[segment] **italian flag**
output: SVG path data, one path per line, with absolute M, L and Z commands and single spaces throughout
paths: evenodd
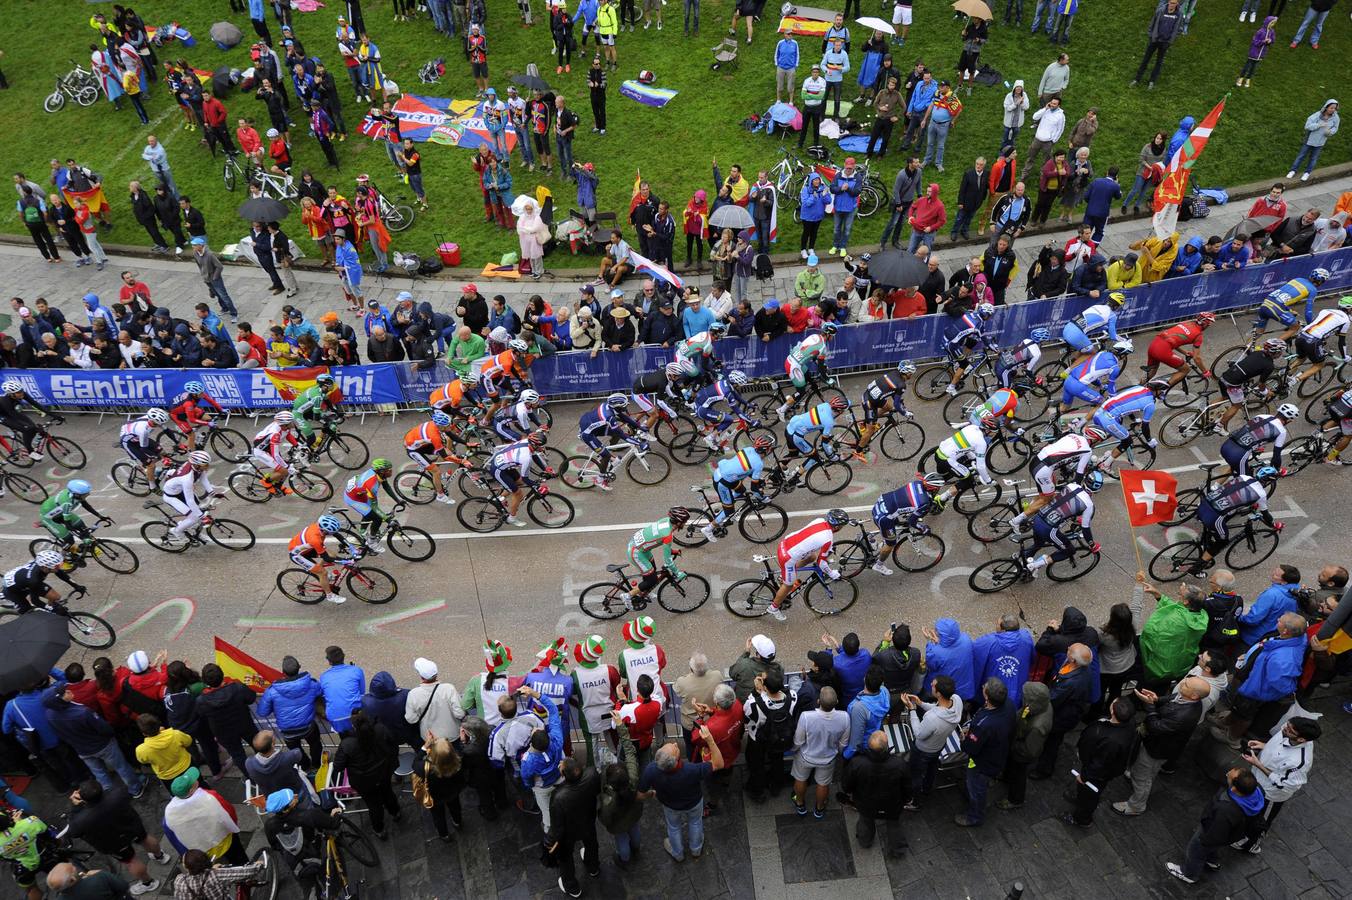
M 1203 151 L 1223 112 L 1226 98 L 1222 98 L 1180 146 L 1170 160 L 1168 168 L 1154 195 L 1153 206 L 1155 213 L 1152 222 L 1156 235 L 1161 239 L 1168 238 L 1176 229 L 1179 206 L 1186 195 L 1190 171 Z

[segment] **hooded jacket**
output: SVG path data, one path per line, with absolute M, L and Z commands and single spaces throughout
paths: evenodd
M 398 764 L 397 743 L 384 725 L 378 722 L 373 725 L 372 739 L 369 745 L 363 745 L 356 733 L 350 730 L 342 738 L 333 761 L 334 771 L 348 771 L 354 780 L 377 781 L 388 778 Z
M 407 703 L 408 690 L 397 686 L 393 676 L 386 671 L 379 671 L 371 678 L 368 691 L 362 698 L 361 706 L 366 715 L 384 724 L 399 741 L 416 746 L 420 743 L 420 738 L 411 724 L 406 721 L 404 715 Z
M 784 674 L 782 665 L 777 661 L 764 659 L 749 652 L 745 652 L 728 668 L 728 677 L 732 681 L 735 694 L 739 701 L 745 702 L 754 689 L 754 683 L 757 676 L 764 673 L 776 672 L 782 680 Z
M 1200 235 L 1194 235 L 1188 239 L 1180 249 L 1168 273 L 1168 277 L 1176 277 L 1195 274 L 1199 271 L 1203 261 L 1202 251 L 1205 241 Z
M 1098 675 L 1089 668 L 1078 666 L 1067 672 L 1057 672 L 1050 686 L 1050 697 L 1053 715 L 1053 728 L 1059 731 L 1066 732 L 1070 731 L 1080 719 L 1088 707 L 1093 703 L 1098 692 Z
M 19 740 L 24 746 L 28 746 L 28 740 L 21 735 L 28 734 L 36 736 L 36 744 L 40 749 L 49 750 L 61 740 L 49 721 L 48 710 L 44 703 L 44 688 L 20 692 L 5 705 L 2 723 L 3 731 Z M 50 675 L 58 687 L 64 687 L 66 682 L 63 673 L 57 669 L 52 669 Z
M 953 679 L 958 696 L 969 701 L 977 697 L 977 682 L 975 678 L 973 660 L 973 643 L 970 637 L 962 632 L 957 622 L 949 617 L 936 621 L 936 630 L 939 642 L 928 642 L 925 648 L 926 672 L 922 691 L 931 693 L 934 678 L 940 675 L 946 675 Z
M 932 183 L 927 187 L 925 196 L 915 201 L 910 210 L 909 217 L 910 224 L 916 229 L 924 229 L 928 232 L 936 232 L 946 224 L 947 214 L 943 202 L 939 199 L 940 187 L 937 183 Z
M 1064 611 L 1059 630 L 1046 629 L 1036 644 L 1036 652 L 1053 658 L 1052 669 L 1057 671 L 1064 662 L 1067 649 L 1074 643 L 1083 643 L 1091 650 L 1092 662 L 1089 668 L 1092 674 L 1090 702 L 1097 702 L 1099 695 L 1099 678 L 1100 672 L 1098 656 L 1099 638 L 1097 630 L 1088 624 L 1084 613 L 1074 606 L 1068 606 Z
M 279 741 L 275 752 L 269 756 L 254 754 L 246 759 L 246 775 L 258 787 L 260 794 L 264 796 L 282 789 L 290 789 L 296 792 L 298 796 L 307 797 L 311 794 L 306 786 L 306 779 L 297 768 L 303 761 L 303 752 L 298 749 L 290 749 L 282 746 Z
M 1145 621 L 1141 629 L 1139 641 L 1142 659 L 1147 675 L 1152 678 L 1175 679 L 1182 676 L 1196 660 L 1199 643 L 1208 626 L 1208 615 L 1204 609 L 1192 610 L 1186 605 L 1165 597 L 1160 597 L 1155 610 Z
M 548 696 L 541 695 L 537 701 L 548 711 L 546 726 L 549 737 L 549 745 L 546 751 L 538 751 L 528 746 L 521 759 L 520 774 L 522 784 L 528 789 L 535 786 L 534 782 L 537 777 L 543 787 L 558 783 L 560 776 L 559 766 L 564 738 L 563 719 L 559 709 Z
M 1071 281 L 1070 288 L 1071 292 L 1081 296 L 1089 296 L 1091 292 L 1096 290 L 1101 292 L 1108 290 L 1108 281 L 1105 269 L 1106 261 L 1101 255 L 1095 254 L 1089 258 L 1084 265 L 1077 266 Z
M 872 662 L 872 654 L 862 646 L 854 655 L 846 654 L 843 649 L 837 649 L 833 655 L 834 671 L 841 689 L 840 704 L 846 706 L 858 696 L 864 687 L 865 675 Z
M 1130 722 L 1116 723 L 1105 717 L 1084 728 L 1076 744 L 1080 763 L 1080 773 L 1084 780 L 1099 788 L 1126 771 L 1136 739 L 1136 732 Z
M 1024 123 L 1026 114 L 1030 103 L 1026 89 L 1022 95 L 1016 96 L 1012 90 L 1004 96 L 1003 105 L 1003 124 L 1005 128 L 1021 128 Z M 1025 83 L 1021 80 L 1016 80 L 1013 84 L 1013 88 L 1023 88 Z
M 196 700 L 196 712 L 209 724 L 214 735 L 223 739 L 233 736 L 247 739 L 257 732 L 249 706 L 256 702 L 257 694 L 241 682 L 231 681 L 214 688 L 206 687 Z
M 899 817 L 903 806 L 911 799 L 911 780 L 907 774 L 907 766 L 903 756 L 886 750 L 879 752 L 867 749 L 852 758 L 846 765 L 843 788 L 851 794 L 860 815 L 882 819 L 893 820 Z
M 1180 121 L 1178 128 L 1169 139 L 1166 153 L 1163 162 L 1167 165 L 1172 158 L 1174 154 L 1187 138 L 1195 126 L 1195 119 L 1191 116 L 1184 116 Z
M 54 684 L 43 690 L 42 703 L 46 710 L 48 723 L 60 739 L 82 756 L 92 756 L 105 748 L 112 739 L 114 732 L 110 725 L 92 710 L 82 705 L 65 700 L 62 696 L 66 686 L 62 684 Z
M 308 672 L 302 672 L 293 678 L 285 678 L 275 682 L 266 689 L 257 705 L 258 715 L 262 717 L 275 716 L 278 727 L 282 732 L 304 732 L 315 719 L 315 701 L 323 694 L 320 685 Z
M 117 323 L 109 307 L 103 306 L 96 295 L 90 294 L 84 300 L 86 311 L 91 330 L 96 320 L 103 319 L 107 324 L 110 336 L 116 336 L 118 331 Z
M 1034 652 L 1034 641 L 1030 632 L 1024 629 L 1012 631 L 998 630 L 975 639 L 972 643 L 972 667 L 975 684 L 983 684 L 989 677 L 998 677 L 1008 688 L 1008 701 L 1016 705 L 1022 704 L 1023 691 L 1031 669 Z
M 202 352 L 200 343 L 196 337 L 191 334 L 189 327 L 185 324 L 181 324 L 175 327 L 172 345 L 173 351 L 180 357 L 178 361 L 180 365 L 191 368 L 197 367 L 201 360 Z
M 1200 841 L 1203 847 L 1215 849 L 1257 833 L 1260 817 L 1265 805 L 1265 799 L 1262 789 L 1258 788 L 1247 797 L 1241 796 L 1227 786 L 1214 795 L 1200 819 Z
M 799 212 L 801 220 L 805 222 L 814 222 L 821 221 L 825 215 L 825 209 L 830 197 L 829 191 L 820 175 L 814 172 L 810 177 L 800 193 L 800 208 Z
M 1266 16 L 1262 24 L 1255 32 L 1252 39 L 1248 55 L 1248 59 L 1259 60 L 1265 58 L 1269 47 L 1275 42 L 1275 29 L 1274 24 L 1277 20 L 1277 16 Z
M 1319 111 L 1310 115 L 1305 122 L 1305 144 L 1314 147 L 1323 147 L 1328 139 L 1338 131 L 1340 121 L 1338 113 L 1335 109 L 1330 117 L 1326 118 L 1322 114 L 1332 105 L 1336 105 L 1339 101 L 1331 98 L 1325 102 Z
M 358 666 L 345 663 L 340 665 L 332 666 L 320 675 L 319 682 L 325 705 L 325 716 L 337 732 L 344 732 L 350 729 L 351 713 L 362 705 L 365 677 L 364 671 Z
M 1238 690 L 1239 695 L 1261 702 L 1278 700 L 1289 696 L 1295 691 L 1302 671 L 1305 652 L 1308 645 L 1306 634 L 1300 633 L 1288 638 L 1272 637 L 1260 642 L 1250 649 L 1239 664 L 1240 668 L 1248 667 L 1248 673 Z
M 1024 704 L 1017 717 L 1010 747 L 1011 758 L 1026 765 L 1035 762 L 1041 754 L 1046 738 L 1052 727 L 1053 719 L 1050 702 L 1050 693 L 1047 685 L 1040 682 L 1032 682 L 1023 687 Z
M 1301 588 L 1300 584 L 1271 584 L 1257 596 L 1248 610 L 1240 613 L 1237 618 L 1239 629 L 1239 639 L 1246 647 L 1254 644 L 1266 634 L 1275 630 L 1279 619 L 1285 612 L 1301 612 L 1296 594 Z
M 848 744 L 841 755 L 847 760 L 865 749 L 870 735 L 880 728 L 890 709 L 891 697 L 885 690 L 874 694 L 859 693 L 849 705 L 848 710 L 850 727 Z

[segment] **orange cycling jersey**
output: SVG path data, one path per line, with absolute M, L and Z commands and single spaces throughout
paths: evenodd
M 513 351 L 506 350 L 493 357 L 491 361 L 482 370 L 482 377 L 496 379 L 506 376 L 522 379 L 526 377 L 525 366 L 517 362 Z
M 1187 345 L 1202 346 L 1204 331 L 1196 322 L 1181 322 L 1162 332 L 1157 336 L 1168 343 L 1170 347 L 1175 349 Z
M 442 452 L 445 448 L 444 441 L 440 430 L 435 423 L 427 422 L 410 429 L 404 437 L 404 442 L 407 449 L 412 450 L 427 447 L 436 452 Z
M 325 552 L 324 541 L 325 535 L 317 523 L 312 523 L 299 534 L 292 538 L 288 547 L 289 552 L 302 548 L 312 549 L 317 556 Z
M 464 384 L 457 378 L 433 392 L 429 398 L 429 406 L 442 411 L 449 407 L 457 407 L 463 400 L 465 395 Z

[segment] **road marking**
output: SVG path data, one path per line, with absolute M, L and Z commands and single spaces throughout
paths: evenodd
M 308 630 L 320 624 L 318 619 L 259 618 L 239 618 L 235 623 L 237 627 L 249 629 L 276 630 Z
M 128 624 L 121 627 L 120 633 L 124 635 L 133 632 L 157 615 L 163 612 L 177 612 L 177 625 L 168 634 L 168 639 L 172 641 L 181 636 L 195 612 L 196 605 L 193 599 L 185 597 L 179 597 L 166 600 L 156 604 Z
M 367 636 L 375 636 L 385 626 L 405 621 L 446 607 L 446 600 L 434 600 L 398 612 L 367 620 L 358 626 L 358 633 Z

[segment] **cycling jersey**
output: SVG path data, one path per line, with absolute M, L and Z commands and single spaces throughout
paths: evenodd
M 1313 318 L 1316 287 L 1306 278 L 1294 278 L 1268 293 L 1260 305 L 1255 327 L 1261 329 L 1269 319 L 1275 319 L 1288 326 L 1296 323 L 1296 315 L 1292 311 L 1304 305 L 1304 321 L 1309 324 Z
M 815 361 L 820 364 L 825 364 L 828 354 L 828 349 L 825 337 L 821 334 L 813 334 L 798 343 L 789 351 L 788 359 L 802 366 L 811 361 Z
M 579 421 L 579 433 L 583 440 L 592 446 L 592 442 L 606 435 L 618 435 L 622 433 L 622 428 L 626 427 L 634 431 L 640 430 L 639 424 L 627 414 L 611 407 L 604 401 L 583 415 Z
M 321 386 L 316 384 L 308 388 L 298 396 L 293 403 L 292 410 L 297 419 L 308 418 L 316 418 L 323 412 L 336 410 L 340 393 L 335 387 L 326 392 Z
M 186 433 L 196 426 L 204 424 L 210 420 L 206 414 L 208 410 L 218 413 L 223 411 L 219 404 L 207 394 L 200 394 L 195 397 L 189 396 L 184 401 L 169 409 L 170 419 L 182 432 Z
M 1238 429 L 1230 433 L 1221 448 L 1222 457 L 1238 475 L 1247 475 L 1253 452 L 1259 445 L 1269 442 L 1273 443 L 1272 465 L 1280 468 L 1282 451 L 1288 436 L 1285 425 L 1278 417 L 1271 415 L 1260 415 L 1251 419 Z
M 1108 351 L 1101 351 L 1072 367 L 1068 372 L 1067 378 L 1073 378 L 1086 385 L 1106 383 L 1107 393 L 1116 392 L 1116 380 L 1121 371 L 1121 363 L 1116 354 Z
M 496 433 L 505 440 L 512 441 L 520 439 L 523 434 L 539 427 L 543 421 L 538 412 L 523 401 L 519 401 L 493 414 L 492 425 Z
M 823 402 L 802 413 L 792 417 L 787 424 L 786 429 L 787 434 L 799 451 L 807 454 L 812 448 L 812 443 L 807 437 L 816 431 L 824 436 L 829 435 L 835 424 L 834 414 L 829 403 Z
M 291 450 L 300 443 L 295 431 L 274 421 L 256 434 L 253 440 L 253 456 L 265 465 L 280 469 L 287 467 L 287 458 Z
M 1204 502 L 1217 512 L 1226 515 L 1253 508 L 1266 512 L 1268 496 L 1265 487 L 1257 478 L 1250 476 L 1235 476 L 1207 491 L 1203 497 Z
M 1043 495 L 1049 495 L 1055 492 L 1057 475 L 1066 473 L 1073 467 L 1077 475 L 1083 475 L 1092 459 L 1092 448 L 1088 439 L 1078 434 L 1067 434 L 1037 452 L 1031 465 L 1033 478 Z
M 1077 519 L 1082 530 L 1089 536 L 1094 510 L 1094 504 L 1091 493 L 1077 485 L 1065 487 L 1054 500 L 1035 514 L 1035 518 L 1040 519 L 1052 528 L 1058 528 L 1064 523 Z
M 950 354 L 954 354 L 964 349 L 972 348 L 979 343 L 984 343 L 985 337 L 982 331 L 983 320 L 973 312 L 968 312 L 955 319 L 951 318 L 944 326 L 944 335 L 947 349 Z
M 524 365 L 516 359 L 515 352 L 509 349 L 501 352 L 492 357 L 484 365 L 480 372 L 482 385 L 487 380 L 495 385 L 504 378 L 513 378 L 525 381 L 527 377 Z
M 345 484 L 345 496 L 348 500 L 363 503 L 372 502 L 378 498 L 381 480 L 374 469 L 369 468 L 360 474 L 352 476 Z
M 22 406 L 27 405 L 42 413 L 47 413 L 48 408 L 36 400 L 25 392 L 22 392 L 16 397 L 6 393 L 0 393 L 0 422 L 6 422 L 10 420 L 16 420 L 27 421 L 27 417 L 20 411 Z
M 983 484 L 990 484 L 991 478 L 986 461 L 988 443 L 981 426 L 968 424 L 940 443 L 936 453 L 941 471 L 947 469 L 964 478 L 971 474 L 966 462 L 974 461 Z
M 1146 434 L 1149 434 L 1148 425 L 1154 413 L 1156 402 L 1153 392 L 1147 386 L 1139 385 L 1124 390 L 1108 398 L 1096 411 L 1093 418 L 1094 423 L 1121 440 L 1128 440 L 1128 431 L 1121 423 L 1124 418 L 1131 415 L 1139 417 L 1146 427 Z
M 431 408 L 450 414 L 469 398 L 464 382 L 457 378 L 447 383 L 433 392 L 429 397 L 428 403 Z
M 148 463 L 155 459 L 158 450 L 152 444 L 151 436 L 156 425 L 147 418 L 141 417 L 125 424 L 121 427 L 120 444 L 124 450 L 135 462 L 143 464 Z
M 1116 327 L 1118 315 L 1108 304 L 1095 304 L 1085 309 L 1078 315 L 1072 318 L 1071 323 L 1078 327 L 1087 337 L 1098 331 L 1106 329 L 1110 338 L 1115 341 L 1119 339 Z
M 1153 338 L 1147 348 L 1148 362 L 1156 364 L 1166 364 L 1175 369 L 1182 369 L 1188 362 L 1183 355 L 1178 352 L 1179 348 L 1190 346 L 1200 348 L 1203 342 L 1204 330 L 1201 325 L 1193 321 L 1178 323 L 1159 333 Z
M 317 523 L 311 523 L 300 533 L 294 536 L 289 542 L 288 551 L 293 553 L 298 552 L 320 556 L 326 554 L 325 542 L 326 534 Z
M 1345 418 L 1352 417 L 1352 388 L 1350 388 L 1328 402 L 1328 409 L 1330 414 L 1336 418 Z
M 720 432 L 732 422 L 732 417 L 717 407 L 719 403 L 726 402 L 732 413 L 745 420 L 755 418 L 745 401 L 733 385 L 725 377 L 719 377 L 711 384 L 699 390 L 694 401 L 696 414 L 702 419 L 716 425 Z
M 1019 402 L 1018 394 L 1013 390 L 1008 388 L 999 388 L 988 399 L 969 412 L 968 421 L 978 425 L 985 417 L 1012 417 Z
M 445 443 L 440 429 L 434 422 L 425 422 L 411 429 L 405 434 L 404 439 L 406 450 L 413 451 L 440 453 L 445 450 Z
M 1269 377 L 1275 369 L 1275 361 L 1263 351 L 1255 350 L 1249 352 L 1236 363 L 1232 364 L 1220 376 L 1219 381 L 1230 402 L 1234 404 L 1242 404 L 1244 400 L 1243 384 L 1254 379 L 1261 381 Z
M 195 505 L 195 488 L 199 483 L 208 494 L 214 490 L 205 470 L 199 472 L 193 468 L 193 464 L 184 462 L 163 484 L 162 491 L 165 496 L 181 497 Z
M 659 551 L 662 557 L 661 566 L 673 566 L 674 560 L 672 549 L 673 535 L 673 527 L 669 518 L 665 517 L 635 532 L 629 541 L 627 552 L 630 558 L 638 568 L 641 575 L 645 575 L 655 570 L 653 555 Z
M 890 399 L 898 412 L 906 412 L 903 397 L 906 382 L 899 373 L 894 372 L 883 375 L 871 381 L 866 387 L 863 394 L 865 421 L 872 422 L 877 418 L 878 412 Z
M 510 492 L 515 492 L 520 486 L 519 482 L 523 480 L 528 484 L 533 484 L 527 475 L 532 464 L 533 453 L 527 441 L 520 441 L 498 448 L 490 459 L 489 470 L 496 480 Z
M 1042 355 L 1042 349 L 1039 343 L 1029 338 L 1025 338 L 1019 344 L 1001 351 L 995 365 L 995 371 L 1003 387 L 1009 387 L 1012 379 L 1019 371 L 1029 372 L 1035 368 Z
M 825 564 L 833 545 L 833 530 L 824 518 L 817 518 L 804 527 L 784 537 L 778 545 L 777 554 L 781 569 L 781 576 L 784 583 L 792 583 L 796 578 L 796 570 L 800 565 L 813 566 L 821 566 L 828 574 L 832 574 Z
M 715 480 L 732 486 L 748 476 L 754 481 L 760 481 L 764 466 L 761 456 L 754 448 L 746 448 L 738 451 L 731 456 L 720 459 L 715 469 Z
M 647 414 L 658 408 L 672 417 L 678 415 L 669 403 L 681 400 L 680 388 L 667 376 L 664 368 L 639 375 L 633 382 L 632 396 L 639 409 Z M 695 375 L 695 370 L 690 366 L 686 375 Z M 682 359 L 688 366 L 688 361 Z
M 51 589 L 45 581 L 50 573 L 68 582 L 69 578 L 60 572 L 45 573 L 35 560 L 5 572 L 3 578 L 3 594 L 5 601 L 25 611 L 35 606 L 45 605 L 45 597 Z
M 81 507 L 92 512 L 87 502 L 71 493 L 69 489 L 63 489 L 40 504 L 40 523 L 62 541 L 66 540 L 70 527 L 78 527 L 83 524 L 76 511 Z
M 896 526 L 905 518 L 907 527 L 913 527 L 928 513 L 933 510 L 933 495 L 927 490 L 923 481 L 916 479 L 897 489 L 883 493 L 875 503 L 871 510 L 872 518 L 879 528 L 884 539 L 890 543 L 894 540 Z
M 1315 319 L 1301 330 L 1301 335 L 1321 340 L 1325 340 L 1334 334 L 1344 337 L 1352 324 L 1352 320 L 1347 313 L 1340 309 L 1330 309 L 1321 311 Z
M 676 356 L 678 360 L 683 359 L 694 360 L 698 357 L 706 358 L 713 355 L 713 339 L 708 331 L 704 331 L 679 342 L 676 346 Z

